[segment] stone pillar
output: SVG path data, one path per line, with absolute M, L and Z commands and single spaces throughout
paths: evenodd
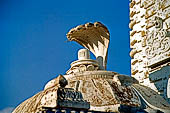
M 131 72 L 132 76 L 136 78 L 142 84 L 150 87 L 161 94 L 166 92 L 166 94 L 169 92 L 164 91 L 168 86 L 163 79 L 164 78 L 168 82 L 169 77 L 168 74 L 170 75 L 170 70 L 166 73 L 165 74 L 163 70 L 164 66 L 165 68 L 170 65 L 170 0 L 131 0 L 130 5 L 130 21 L 129 26 L 131 30 L 130 33 L 130 48 L 132 49 L 130 53 L 131 58 Z M 157 87 L 161 85 L 160 84 L 162 84 L 162 89 Z M 160 74 L 156 71 L 161 71 Z M 159 85 L 156 85 L 158 82 L 159 81 Z

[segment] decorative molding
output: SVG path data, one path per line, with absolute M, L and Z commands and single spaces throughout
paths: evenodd
M 148 59 L 148 66 L 151 66 L 163 61 L 169 58 L 170 58 L 170 37 L 168 37 L 168 31 L 166 29 L 162 29 L 163 27 L 163 20 L 159 17 L 155 17 L 155 28 L 157 28 L 151 31 L 152 32 L 148 31 L 147 33 L 146 46 L 147 46 L 145 52 L 146 52 L 146 56 Z
M 75 73 L 73 74 L 80 73 L 87 71 L 97 71 L 99 67 L 97 65 L 89 64 L 80 64 L 82 65 L 72 67 L 65 73 L 70 74 L 72 74 Z
M 111 79 L 97 78 L 91 78 L 84 80 L 79 80 L 79 84 L 77 88 L 77 80 L 70 79 L 69 82 L 69 87 L 74 87 L 74 89 L 78 89 L 82 94 L 84 99 L 88 101 L 88 103 L 89 101 L 91 106 L 95 106 L 99 107 L 111 105 L 123 104 L 131 106 L 135 106 L 139 107 L 141 103 L 140 102 L 138 97 L 130 86 L 125 86 L 132 83 L 136 83 L 136 79 L 135 81 L 133 78 L 123 75 L 116 75 L 115 77 Z

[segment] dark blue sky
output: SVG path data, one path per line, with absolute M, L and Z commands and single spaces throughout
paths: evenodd
M 106 25 L 110 32 L 110 43 L 108 57 L 108 61 L 107 70 L 118 72 L 122 74 L 130 75 L 129 38 L 129 30 L 128 26 L 129 20 L 129 0 L 83 0 L 22 0 L 1 0 L 0 5 L 0 78 L 0 109 L 10 106 L 14 107 L 24 100 L 42 90 L 46 82 L 55 77 L 59 74 L 64 74 L 69 68 L 71 62 L 77 59 L 77 51 L 83 47 L 74 42 L 67 42 L 66 33 L 73 27 L 80 24 L 84 24 L 88 22 L 92 22 L 99 21 Z

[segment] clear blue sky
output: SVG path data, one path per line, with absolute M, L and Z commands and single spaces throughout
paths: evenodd
M 130 75 L 129 38 L 129 30 L 128 26 L 129 20 L 129 0 L 59 0 L 1 0 L 0 3 L 0 78 L 0 109 L 11 106 L 14 107 L 24 100 L 42 90 L 46 82 L 55 77 L 59 74 L 64 74 L 69 68 L 71 62 L 77 59 L 77 53 L 78 49 L 83 48 L 75 42 L 67 42 L 66 33 L 73 27 L 80 24 L 84 24 L 88 22 L 92 22 L 99 21 L 106 25 L 110 32 L 110 43 L 108 57 L 108 61 L 107 70 L 118 72 L 122 74 Z

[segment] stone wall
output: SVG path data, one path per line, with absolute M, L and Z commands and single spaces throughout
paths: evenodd
M 130 48 L 132 49 L 130 53 L 131 58 L 131 72 L 132 76 L 136 78 L 142 84 L 150 87 L 156 91 L 160 92 L 159 88 L 155 85 L 155 81 L 150 77 L 156 77 L 152 75 L 155 74 L 153 73 L 162 69 L 162 68 L 170 65 L 170 0 L 131 0 L 130 5 L 130 21 L 129 26 L 131 30 L 130 33 Z M 164 76 L 164 72 L 163 75 L 159 75 L 160 80 L 157 80 L 161 83 L 163 82 L 162 80 Z M 168 85 L 166 87 L 162 89 L 167 89 Z M 165 78 L 168 80 L 169 76 Z M 170 71 L 168 73 L 170 76 Z

